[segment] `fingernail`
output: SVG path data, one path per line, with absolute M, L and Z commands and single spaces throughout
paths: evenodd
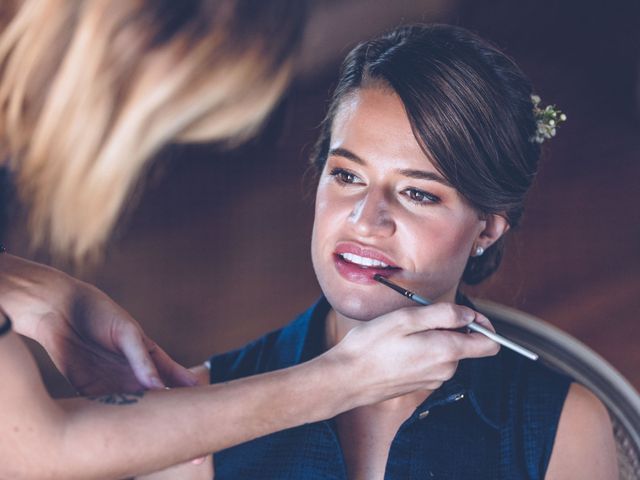
M 188 385 L 186 386 L 196 386 L 199 384 L 199 380 L 197 376 L 191 372 L 189 372 L 189 376 L 187 378 Z
M 473 321 L 474 321 L 475 317 L 475 312 L 474 312 L 470 310 L 464 310 L 463 315 L 463 319 L 469 323 Z
M 161 389 L 165 388 L 165 386 L 163 382 L 156 376 L 151 376 L 150 379 L 150 384 L 152 388 L 157 389 Z

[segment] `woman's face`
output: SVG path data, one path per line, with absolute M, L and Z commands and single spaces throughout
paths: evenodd
M 477 244 L 488 246 L 482 237 L 487 223 L 438 172 L 416 141 L 400 98 L 390 90 L 378 88 L 363 88 L 343 100 L 333 121 L 329 155 L 318 185 L 312 241 L 312 260 L 319 283 L 329 302 L 337 313 L 354 320 L 368 320 L 401 307 L 411 305 L 411 301 L 373 280 L 373 275 L 378 272 L 397 283 L 434 301 L 452 301 L 468 259 Z

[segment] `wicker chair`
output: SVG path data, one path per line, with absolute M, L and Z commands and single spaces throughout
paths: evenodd
M 612 366 L 592 350 L 571 336 L 538 318 L 505 306 L 484 300 L 475 299 L 474 303 L 480 312 L 489 317 L 498 332 L 538 353 L 545 364 L 566 374 L 585 386 L 598 396 L 608 409 L 612 421 L 618 454 L 620 480 L 640 480 L 640 395 Z

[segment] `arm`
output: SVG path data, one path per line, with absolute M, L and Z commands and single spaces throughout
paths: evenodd
M 134 391 L 144 388 L 159 388 L 166 384 L 171 386 L 194 385 L 196 381 L 190 373 L 172 360 L 165 352 L 146 336 L 136 321 L 101 291 L 58 270 L 4 253 L 0 257 L 0 303 L 13 320 L 16 331 L 35 340 L 45 348 L 57 367 L 78 391 L 84 394 L 95 394 L 116 391 Z
M 10 334 L 0 338 L 0 376 L 3 380 L 0 401 L 0 478 L 23 479 L 95 479 L 120 478 L 164 468 L 277 430 L 331 416 L 342 408 L 341 403 L 349 405 L 352 400 L 341 393 L 328 376 L 336 372 L 337 365 L 332 365 L 324 359 L 307 365 L 227 384 L 129 395 L 55 401 L 48 396 L 40 380 L 34 363 L 18 336 Z
M 211 454 L 206 459 L 204 464 L 185 463 L 157 472 L 147 475 L 139 476 L 134 480 L 212 480 L 214 477 L 214 473 Z
M 339 344 L 319 357 L 298 366 L 222 384 L 151 392 L 123 398 L 81 399 L 54 401 L 47 395 L 25 346 L 14 333 L 0 337 L 0 407 L 0 478 L 64 480 L 118 478 L 152 472 L 280 430 L 332 417 L 342 412 L 419 389 L 433 388 L 447 378 L 449 369 L 442 370 L 442 364 L 456 359 L 496 354 L 497 346 L 478 334 L 461 335 L 441 329 L 462 328 L 476 317 L 468 308 L 440 304 L 427 307 L 401 309 L 351 330 Z
M 184 480 L 212 480 L 214 476 L 213 455 L 209 455 L 196 460 L 171 467 L 167 469 L 149 474 L 136 477 L 136 480 L 173 480 L 177 479 Z M 205 365 L 200 365 L 189 369 L 194 373 L 198 379 L 198 385 L 208 385 L 210 382 L 210 371 Z
M 586 388 L 574 382 L 571 386 L 560 417 L 557 435 L 545 479 L 550 480 L 567 480 L 579 478 L 585 480 L 618 479 L 616 446 L 613 437 L 613 429 L 606 409 L 599 399 Z

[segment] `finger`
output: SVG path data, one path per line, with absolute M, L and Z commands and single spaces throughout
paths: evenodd
M 492 356 L 498 353 L 500 349 L 500 345 L 487 337 L 479 333 L 471 332 L 472 333 L 465 334 L 455 333 L 454 340 L 458 345 L 455 347 L 457 359 L 470 358 L 478 358 Z
M 192 372 L 175 361 L 160 347 L 156 344 L 152 344 L 155 346 L 151 350 L 151 355 L 155 365 L 160 373 L 166 384 L 171 387 L 194 386 L 198 384 L 198 377 Z
M 475 319 L 477 314 L 474 310 L 466 307 L 449 303 L 439 303 L 424 307 L 414 307 L 404 309 L 404 318 L 401 318 L 402 326 L 407 334 L 417 333 L 423 331 L 438 329 L 450 329 L 452 330 L 465 327 Z
M 150 389 L 159 389 L 165 386 L 152 359 L 144 337 L 138 329 L 132 327 L 121 330 L 117 345 L 128 361 L 135 376 L 142 385 Z
M 499 346 L 494 342 L 481 334 L 475 333 L 461 333 L 456 331 L 444 330 L 426 332 L 418 333 L 412 336 L 425 342 L 424 348 L 429 351 L 429 358 L 431 362 L 435 361 L 440 364 L 455 362 L 467 358 L 476 358 L 494 355 L 499 350 Z
M 476 315 L 475 322 L 484 327 L 490 330 L 495 333 L 495 329 L 489 319 L 485 316 L 477 312 L 476 311 Z

